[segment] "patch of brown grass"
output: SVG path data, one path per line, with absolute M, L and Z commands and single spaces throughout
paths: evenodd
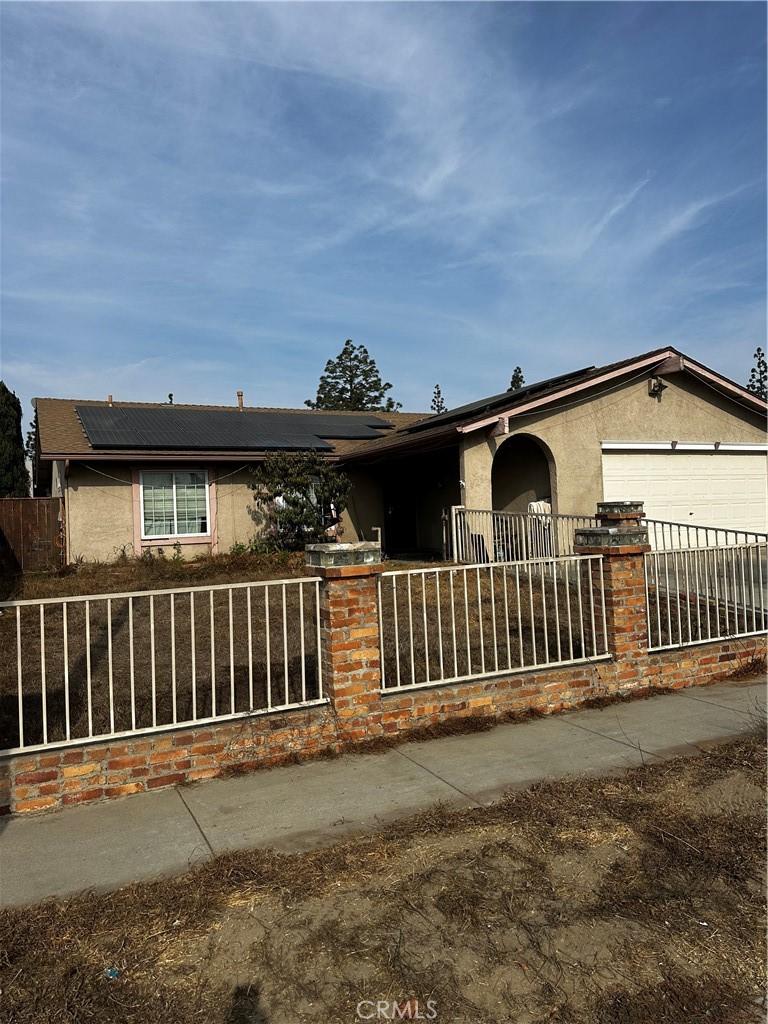
M 607 992 L 596 1002 L 594 1024 L 676 1024 L 681 1021 L 714 1024 L 752 1024 L 757 1018 L 755 1001 L 731 985 L 715 984 L 708 980 L 697 980 L 680 973 L 670 972 L 660 983 L 632 993 L 622 988 Z
M 757 655 L 747 658 L 732 672 L 726 677 L 729 679 L 746 679 L 754 677 L 760 677 L 765 678 L 768 671 L 768 658 L 764 652 L 762 655 Z
M 5 600 L 37 599 L 211 585 L 222 583 L 258 581 L 307 575 L 304 552 L 280 552 L 257 554 L 223 554 L 187 560 L 173 558 L 173 549 L 169 546 L 164 557 L 141 558 L 127 557 L 111 562 L 88 562 L 70 566 L 58 571 L 21 575 L 13 579 L 12 587 Z

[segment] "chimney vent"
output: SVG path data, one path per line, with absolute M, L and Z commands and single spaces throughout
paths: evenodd
M 114 395 L 110 394 L 107 397 L 107 401 L 110 408 L 113 404 L 113 396 Z
M 237 401 L 238 409 L 242 412 L 244 407 L 243 402 L 243 391 L 239 389 L 236 393 L 237 397 Z

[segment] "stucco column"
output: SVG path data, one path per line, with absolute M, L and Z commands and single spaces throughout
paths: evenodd
M 305 548 L 307 568 L 322 579 L 320 587 L 320 622 L 323 692 L 330 700 L 335 714 L 340 740 L 358 741 L 381 732 L 381 676 L 377 581 L 382 568 L 380 543 L 375 542 L 310 544 Z
M 641 677 L 648 656 L 647 645 L 647 628 L 644 567 L 644 553 L 650 550 L 647 528 L 640 525 L 644 514 L 642 502 L 600 502 L 597 506 L 597 515 L 601 525 L 595 528 L 580 529 L 575 532 L 575 553 L 603 556 L 601 562 L 594 561 L 592 569 L 593 584 L 598 602 L 602 569 L 609 651 L 620 664 L 617 678 L 621 682 Z
M 460 494 L 460 503 L 468 508 L 481 509 L 493 509 L 491 479 L 493 457 L 493 448 L 484 430 L 462 436 L 460 444 L 460 479 L 462 483 Z

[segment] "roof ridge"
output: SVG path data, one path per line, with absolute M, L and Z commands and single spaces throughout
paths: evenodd
M 164 409 L 217 410 L 235 412 L 241 411 L 237 405 L 190 403 L 148 402 L 129 400 L 113 400 L 111 404 L 104 399 L 87 399 L 46 396 L 36 396 L 32 401 L 57 402 L 78 405 L 88 405 L 101 407 L 128 408 L 136 407 Z M 374 409 L 366 410 L 349 410 L 313 409 L 306 407 L 261 406 L 243 406 L 242 412 L 277 412 L 307 415 L 320 415 L 325 414 L 357 416 L 368 415 L 378 415 L 412 417 L 410 416 L 429 417 L 430 413 L 421 411 L 389 410 Z

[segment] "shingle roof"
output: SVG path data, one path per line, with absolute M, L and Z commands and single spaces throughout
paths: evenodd
M 511 407 L 534 395 L 542 394 L 570 383 L 586 379 L 594 372 L 602 372 L 605 367 L 598 371 L 596 367 L 592 366 L 524 386 L 516 391 L 509 390 L 448 410 L 425 421 L 411 426 L 409 430 L 414 431 L 437 426 L 456 421 L 463 421 L 490 411 L 498 405 Z
M 529 385 L 519 390 L 502 392 L 395 429 L 379 439 L 362 443 L 341 458 L 342 462 L 377 458 L 396 451 L 421 450 L 458 442 L 458 431 L 473 423 L 504 414 L 515 415 L 517 410 L 527 410 L 529 405 L 549 406 L 562 401 L 573 391 L 584 391 L 581 400 L 589 397 L 606 377 L 613 377 L 619 382 L 639 370 L 648 376 L 660 370 L 669 359 L 679 360 L 681 370 L 692 374 L 737 402 L 765 416 L 766 404 L 745 388 L 668 346 L 599 367 L 592 366 Z
M 72 399 L 36 398 L 35 403 L 38 419 L 41 458 L 147 458 L 191 455 L 198 457 L 254 458 L 276 447 L 314 447 L 333 457 L 353 450 L 372 436 L 407 426 L 425 417 L 423 413 L 356 412 L 346 411 L 332 413 L 333 422 L 329 422 L 329 413 L 323 410 L 245 407 L 246 420 L 235 406 L 173 405 L 157 403 L 112 402 Z M 205 439 L 205 433 L 199 433 L 196 442 L 183 447 L 158 441 L 157 447 L 151 446 L 151 435 L 146 435 L 140 444 L 119 443 L 109 444 L 92 443 L 83 422 L 91 410 L 125 410 L 156 415 L 170 413 L 176 419 L 194 424 L 199 413 L 200 429 L 208 431 L 209 443 Z M 250 438 L 257 443 L 237 448 L 237 437 L 247 437 L 246 423 L 254 426 Z M 225 431 L 227 416 L 237 416 L 237 430 Z M 355 426 L 348 430 L 344 429 L 343 420 L 349 420 Z M 372 430 L 370 424 L 377 421 L 382 425 Z M 274 444 L 262 443 L 269 437 L 273 438 Z M 210 425 L 215 422 L 218 426 L 214 431 Z M 290 443 L 279 444 L 280 438 Z M 222 444 L 224 435 L 230 440 Z M 332 437 L 344 433 L 347 437 Z
M 550 406 L 563 401 L 568 394 L 581 391 L 585 400 L 609 377 L 621 381 L 640 368 L 643 373 L 663 372 L 663 364 L 671 357 L 679 361 L 680 367 L 739 403 L 765 416 L 766 404 L 741 386 L 670 347 L 665 347 L 599 367 L 591 366 L 529 385 L 515 392 L 505 391 L 440 414 L 377 412 L 373 414 L 350 411 L 334 413 L 334 417 L 348 417 L 365 424 L 373 415 L 391 426 L 372 439 L 324 437 L 329 443 L 328 456 L 343 462 L 375 458 L 397 450 L 425 449 L 458 442 L 457 432 L 499 415 L 526 413 L 531 406 Z M 41 457 L 45 459 L 60 458 L 170 458 L 168 448 L 96 448 L 90 444 L 76 410 L 77 406 L 109 408 L 108 402 L 49 398 L 35 399 L 38 415 Z M 324 410 L 245 407 L 248 414 L 264 414 L 264 423 L 279 413 L 284 423 L 294 417 L 302 422 L 302 431 L 324 438 L 321 429 L 312 430 L 313 419 L 328 415 Z M 172 458 L 257 459 L 268 449 L 252 448 L 241 449 L 201 448 L 174 451 Z M 238 415 L 238 408 L 229 406 L 177 405 L 174 410 L 215 411 L 223 414 Z M 124 409 L 169 409 L 168 404 L 152 403 L 118 402 L 113 407 Z

